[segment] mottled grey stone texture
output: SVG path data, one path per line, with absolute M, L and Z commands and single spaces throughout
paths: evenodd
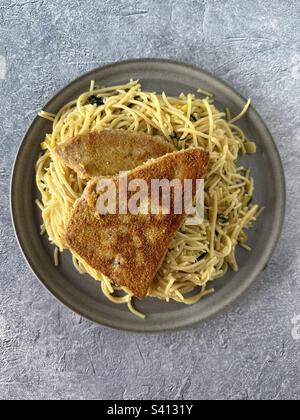
M 300 86 L 300 41 L 299 34 L 300 4 L 298 0 L 275 1 L 209 0 L 115 0 L 109 1 L 91 0 L 0 0 L 0 79 L 4 78 L 6 61 L 6 80 L 0 80 L 0 294 L 0 398 L 57 399 L 161 399 L 298 399 L 300 395 L 300 342 L 292 338 L 292 318 L 300 312 L 300 251 L 299 240 L 300 190 L 300 117 L 299 108 Z M 35 278 L 25 263 L 15 240 L 9 212 L 9 182 L 13 161 L 26 128 L 42 105 L 60 88 L 83 72 L 106 63 L 136 57 L 157 57 L 178 59 L 201 66 L 232 84 L 246 97 L 250 96 L 272 131 L 282 156 L 287 177 L 288 199 L 287 217 L 282 238 L 270 265 L 247 295 L 221 315 L 186 331 L 153 336 L 126 334 L 99 327 L 81 319 L 57 303 Z

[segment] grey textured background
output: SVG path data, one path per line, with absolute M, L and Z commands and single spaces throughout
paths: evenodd
M 300 251 L 299 247 L 300 183 L 300 123 L 299 119 L 300 73 L 299 1 L 185 0 L 114 0 L 108 1 L 72 0 L 0 0 L 0 79 L 4 77 L 4 62 L 6 66 L 5 80 L 0 80 L 0 385 L 0 398 L 133 399 L 147 398 L 192 399 L 300 399 L 300 342 L 297 334 L 292 335 L 292 318 L 300 313 Z M 83 72 L 105 63 L 135 57 L 157 57 L 178 59 L 192 63 L 212 72 L 233 85 L 245 96 L 250 96 L 272 131 L 282 156 L 287 176 L 288 196 L 288 211 L 283 235 L 271 264 L 246 296 L 222 315 L 186 331 L 154 336 L 126 334 L 99 327 L 79 318 L 54 300 L 42 287 L 27 267 L 16 244 L 9 215 L 9 180 L 13 161 L 24 132 L 36 113 L 54 92 Z

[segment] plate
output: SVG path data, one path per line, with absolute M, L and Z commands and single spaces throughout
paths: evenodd
M 241 271 L 234 273 L 229 271 L 226 276 L 214 282 L 216 292 L 192 306 L 187 306 L 174 302 L 169 303 L 149 298 L 137 303 L 137 307 L 148 315 L 143 321 L 129 312 L 126 305 L 116 305 L 108 301 L 102 294 L 98 283 L 88 276 L 77 273 L 73 266 L 70 254 L 66 251 L 62 256 L 60 268 L 55 268 L 53 264 L 53 248 L 45 237 L 40 236 L 41 215 L 35 204 L 35 199 L 39 196 L 35 183 L 34 167 L 40 151 L 40 144 L 46 133 L 51 131 L 51 123 L 38 117 L 34 120 L 21 145 L 14 165 L 11 187 L 11 209 L 16 235 L 25 258 L 35 274 L 43 284 L 57 299 L 80 315 L 99 324 L 118 329 L 139 332 L 158 332 L 186 327 L 212 316 L 225 308 L 245 292 L 267 265 L 278 241 L 284 219 L 285 205 L 285 184 L 283 170 L 279 154 L 269 131 L 258 114 L 252 106 L 240 125 L 249 137 L 257 142 L 258 154 L 241 158 L 241 163 L 251 167 L 256 187 L 254 201 L 266 208 L 255 225 L 249 232 L 249 244 L 253 246 L 251 254 L 239 248 L 237 256 Z M 115 85 L 125 83 L 130 79 L 140 79 L 143 89 L 159 92 L 164 91 L 169 95 L 178 95 L 182 92 L 195 92 L 200 87 L 209 91 L 215 95 L 217 105 L 222 108 L 228 106 L 234 115 L 240 112 L 247 100 L 222 81 L 204 71 L 186 64 L 165 60 L 143 59 L 116 63 L 97 69 L 82 76 L 59 92 L 43 109 L 49 112 L 56 113 L 63 105 L 72 100 L 88 89 L 92 79 L 101 85 Z

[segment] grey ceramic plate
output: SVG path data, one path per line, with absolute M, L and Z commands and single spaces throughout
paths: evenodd
M 38 194 L 35 184 L 34 166 L 40 151 L 39 145 L 45 134 L 51 130 L 51 124 L 40 118 L 35 119 L 22 142 L 15 164 L 12 180 L 11 193 L 12 214 L 17 237 L 25 257 L 35 274 L 52 294 L 71 309 L 83 316 L 97 323 L 119 329 L 143 332 L 156 332 L 185 327 L 212 316 L 234 301 L 251 285 L 267 264 L 274 250 L 280 234 L 284 217 L 285 201 L 285 189 L 284 176 L 280 158 L 273 140 L 267 128 L 252 106 L 241 125 L 248 135 L 258 143 L 258 155 L 243 158 L 243 163 L 252 168 L 256 188 L 254 200 L 266 209 L 250 233 L 250 245 L 253 245 L 253 253 L 238 250 L 239 273 L 230 272 L 215 284 L 216 292 L 193 306 L 171 303 L 150 299 L 138 303 L 138 308 L 143 310 L 148 316 L 145 320 L 141 320 L 131 314 L 125 305 L 117 306 L 107 301 L 100 292 L 99 284 L 87 276 L 81 276 L 75 271 L 68 252 L 63 254 L 61 267 L 57 268 L 53 267 L 53 249 L 49 244 L 46 237 L 41 237 L 38 230 L 41 223 L 39 211 L 34 204 Z M 103 85 L 112 85 L 126 82 L 131 78 L 141 80 L 143 88 L 159 92 L 163 90 L 170 95 L 177 95 L 183 92 L 195 92 L 199 86 L 213 93 L 221 107 L 229 106 L 233 114 L 239 113 L 246 100 L 229 86 L 207 73 L 191 66 L 174 62 L 159 60 L 137 60 L 118 63 L 97 69 L 81 77 L 62 90 L 43 109 L 55 113 L 66 103 L 78 97 L 80 93 L 87 90 L 92 79 Z

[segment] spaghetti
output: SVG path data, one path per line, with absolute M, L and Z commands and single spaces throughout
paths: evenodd
M 151 135 L 161 134 L 179 150 L 197 146 L 207 149 L 210 153 L 210 163 L 205 182 L 205 219 L 203 224 L 198 226 L 183 226 L 177 234 L 157 275 L 147 295 L 168 301 L 173 300 L 187 304 L 193 304 L 203 297 L 215 291 L 209 286 L 213 280 L 223 276 L 229 268 L 237 272 L 238 266 L 235 255 L 237 244 L 249 250 L 246 231 L 256 219 L 260 207 L 252 203 L 254 184 L 249 169 L 236 166 L 239 153 L 255 153 L 255 144 L 247 140 L 243 131 L 233 123 L 243 117 L 250 106 L 250 100 L 237 118 L 231 119 L 229 110 L 222 112 L 215 107 L 212 96 L 207 92 L 198 90 L 205 98 L 190 94 L 171 97 L 143 91 L 138 81 L 131 81 L 126 85 L 98 88 L 93 80 L 89 91 L 84 93 L 77 99 L 66 105 L 55 115 L 42 111 L 39 115 L 53 123 L 52 133 L 48 134 L 41 145 L 43 152 L 36 165 L 36 180 L 42 199 L 37 201 L 42 213 L 43 222 L 41 233 L 47 232 L 51 243 L 55 245 L 54 259 L 55 265 L 59 265 L 59 253 L 67 249 L 65 234 L 68 222 L 75 202 L 83 193 L 86 183 L 60 161 L 53 152 L 54 147 L 67 141 L 76 135 L 93 130 L 101 130 L 107 128 L 146 132 Z M 95 270 L 73 252 L 73 264 L 80 273 L 87 273 L 101 283 L 102 292 L 111 301 L 117 304 L 127 304 L 129 309 L 138 316 L 145 316 L 134 308 L 133 296 L 128 290 L 114 286 L 108 278 Z M 91 101 L 91 97 L 99 100 Z

